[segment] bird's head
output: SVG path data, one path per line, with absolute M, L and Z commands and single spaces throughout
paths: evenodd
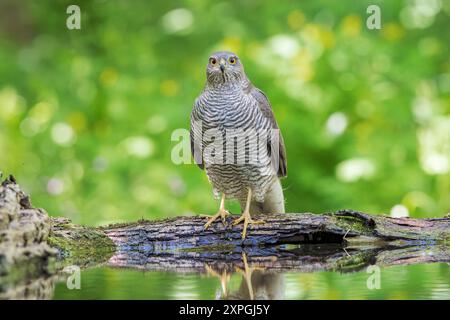
M 239 59 L 237 55 L 231 52 L 225 51 L 220 51 L 212 54 L 209 58 L 206 70 L 207 80 L 209 84 L 214 85 L 218 85 L 230 83 L 240 83 L 245 77 L 243 66 Z

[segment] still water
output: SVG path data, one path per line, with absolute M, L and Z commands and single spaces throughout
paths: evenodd
M 252 271 L 251 284 L 255 299 L 415 299 L 450 299 L 450 265 L 446 263 L 424 264 L 393 266 L 379 269 L 379 280 L 380 288 L 368 289 L 368 278 L 376 273 L 369 273 L 365 270 L 347 273 L 341 273 L 328 271 L 309 273 L 288 272 L 284 273 L 269 273 L 259 270 Z M 106 267 L 98 267 L 81 271 L 80 288 L 69 290 L 65 279 L 56 281 L 52 287 L 54 291 L 46 298 L 61 299 L 244 299 L 249 297 L 247 283 L 243 272 L 236 272 L 230 275 L 222 275 L 225 284 L 222 288 L 220 275 L 212 272 L 207 274 L 164 272 Z

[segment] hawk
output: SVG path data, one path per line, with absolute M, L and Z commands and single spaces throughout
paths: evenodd
M 245 240 L 248 224 L 265 222 L 252 219 L 251 214 L 272 213 L 285 213 L 284 197 L 280 179 L 287 175 L 287 164 L 286 153 L 283 139 L 267 96 L 252 84 L 245 73 L 243 65 L 238 56 L 232 52 L 222 51 L 210 55 L 206 69 L 206 82 L 203 90 L 196 99 L 191 114 L 191 127 L 190 131 L 191 151 L 195 161 L 200 168 L 205 170 L 208 178 L 213 187 L 214 195 L 220 199 L 220 207 L 217 213 L 209 218 L 205 225 L 206 229 L 219 217 L 224 224 L 229 213 L 225 208 L 225 199 L 233 199 L 240 201 L 242 216 L 233 221 L 234 225 L 244 222 L 242 237 Z

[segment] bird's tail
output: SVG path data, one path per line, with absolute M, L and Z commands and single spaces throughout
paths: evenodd
M 285 201 L 282 187 L 279 179 L 276 179 L 267 192 L 265 196 L 265 202 L 260 202 L 252 201 L 250 207 L 250 212 L 253 214 L 258 214 L 265 213 L 263 214 L 278 213 L 285 213 Z

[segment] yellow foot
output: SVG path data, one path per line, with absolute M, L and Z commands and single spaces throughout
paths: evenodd
M 220 217 L 222 221 L 222 222 L 226 227 L 226 217 L 231 214 L 226 210 L 224 209 L 219 209 L 219 210 L 215 215 L 211 216 L 204 216 L 208 218 L 208 220 L 204 226 L 204 229 L 206 229 L 216 220 Z
M 245 239 L 246 235 L 247 228 L 248 224 L 262 224 L 266 222 L 262 220 L 253 220 L 248 212 L 244 212 L 239 218 L 233 221 L 233 225 L 236 225 L 243 221 L 244 221 L 244 224 L 242 234 L 242 239 Z
M 248 291 L 250 300 L 254 300 L 254 293 L 252 283 L 252 277 L 253 271 L 260 270 L 265 270 L 264 268 L 258 267 L 250 267 L 247 261 L 247 257 L 245 253 L 243 251 L 242 256 L 242 258 L 244 266 L 244 270 L 240 269 L 239 267 L 235 267 L 236 272 L 238 272 L 242 274 L 246 283 L 246 284 Z

